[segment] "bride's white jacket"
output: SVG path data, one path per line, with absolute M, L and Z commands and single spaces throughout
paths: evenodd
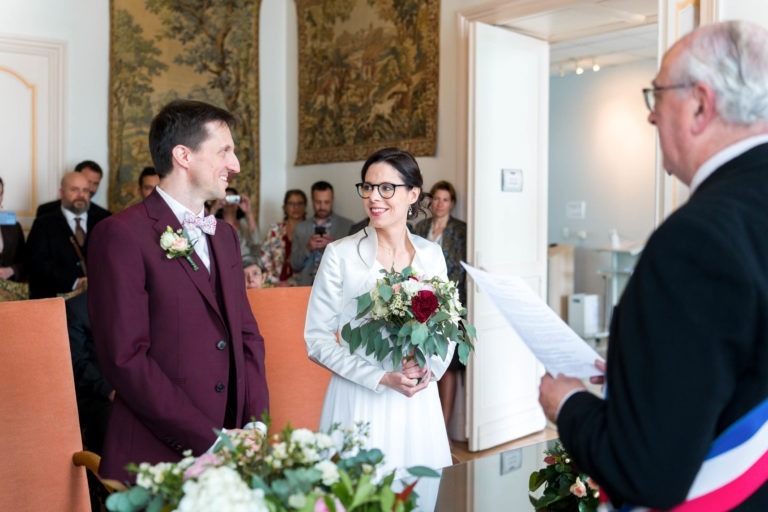
M 377 279 L 381 277 L 376 259 L 377 249 L 377 238 L 375 229 L 367 227 L 355 234 L 333 242 L 326 247 L 310 296 L 305 327 L 305 342 L 309 358 L 340 376 L 376 392 L 382 392 L 388 388 L 378 384 L 385 373 L 392 370 L 391 360 L 377 361 L 373 355 L 367 356 L 361 348 L 351 354 L 347 342 L 340 338 L 338 344 L 336 333 L 356 315 L 357 297 L 370 290 Z M 411 266 L 419 273 L 428 277 L 437 276 L 447 280 L 446 264 L 441 248 L 436 244 L 409 232 L 408 236 L 415 250 L 415 256 Z M 445 360 L 435 356 L 431 357 L 430 365 L 435 381 L 442 377 L 451 359 L 456 344 L 452 341 Z

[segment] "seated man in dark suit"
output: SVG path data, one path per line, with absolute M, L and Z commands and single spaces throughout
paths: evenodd
M 83 292 L 65 301 L 70 348 L 72 359 L 79 418 L 85 445 L 88 450 L 101 454 L 108 419 L 114 394 L 114 390 L 104 377 L 97 362 L 87 307 L 87 292 Z
M 82 173 L 86 177 L 91 198 L 93 198 L 97 192 L 103 177 L 103 171 L 99 164 L 90 160 L 79 162 L 75 167 L 74 172 Z M 39 205 L 36 212 L 36 217 L 58 212 L 61 207 L 61 199 Z M 93 212 L 102 217 L 108 216 L 110 212 L 106 209 L 96 204 L 91 202 L 89 206 L 89 212 Z
M 90 193 L 87 180 L 82 173 L 70 172 L 63 176 L 60 189 L 61 203 L 59 210 L 37 218 L 34 222 L 27 241 L 27 269 L 30 286 L 30 299 L 53 297 L 59 294 L 71 292 L 84 286 L 86 278 L 84 260 L 87 249 L 87 235 L 98 222 L 109 216 L 109 212 L 102 210 L 98 211 L 89 209 Z

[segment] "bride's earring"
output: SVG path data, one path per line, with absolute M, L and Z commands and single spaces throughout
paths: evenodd
M 410 205 L 408 209 L 408 215 L 411 216 L 413 215 L 413 205 Z

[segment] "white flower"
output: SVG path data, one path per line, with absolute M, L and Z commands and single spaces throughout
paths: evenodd
M 269 512 L 264 500 L 263 491 L 258 489 L 250 489 L 234 469 L 225 466 L 207 469 L 197 480 L 189 480 L 183 485 L 184 495 L 177 508 L 177 512 Z
M 178 235 L 172 231 L 166 231 L 162 233 L 160 240 L 160 244 L 162 249 L 167 251 L 172 246 L 174 242 L 178 237 Z
M 302 494 L 294 494 L 288 497 L 288 505 L 295 509 L 299 509 L 304 507 L 306 503 L 306 497 Z
M 285 459 L 287 456 L 287 447 L 285 442 L 281 442 L 273 445 L 272 456 L 276 459 Z
M 329 487 L 335 483 L 339 481 L 339 472 L 337 467 L 334 463 L 329 460 L 323 460 L 314 466 L 317 470 L 321 472 L 322 476 L 322 480 L 323 484 Z
M 426 289 L 431 289 L 431 287 L 426 285 L 426 283 L 409 279 L 402 283 L 402 288 L 406 295 L 409 299 L 416 295 L 420 291 Z
M 291 442 L 301 445 L 309 445 L 313 443 L 315 437 L 313 432 L 304 428 L 294 430 L 291 434 Z

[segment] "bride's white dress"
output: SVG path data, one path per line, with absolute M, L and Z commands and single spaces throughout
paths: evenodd
M 327 430 L 335 422 L 349 428 L 359 421 L 370 423 L 369 447 L 381 449 L 385 455 L 384 474 L 399 468 L 398 476 L 405 476 L 404 468 L 421 465 L 438 469 L 451 464 L 451 455 L 436 382 L 432 381 L 427 388 L 409 398 L 378 383 L 385 372 L 393 369 L 390 360 L 381 362 L 359 350 L 352 354 L 343 338 L 336 342 L 336 333 L 356 315 L 356 297 L 370 290 L 380 275 L 381 266 L 376 260 L 376 235 L 373 229 L 367 229 L 327 246 L 311 293 L 305 328 L 305 338 L 309 357 L 333 372 L 327 391 L 320 421 L 320 430 Z M 412 265 L 421 275 L 446 277 L 446 267 L 440 246 L 414 235 L 410 235 L 416 252 Z M 453 349 L 452 343 L 447 359 L 431 358 L 430 365 L 435 376 L 440 379 L 450 361 Z

